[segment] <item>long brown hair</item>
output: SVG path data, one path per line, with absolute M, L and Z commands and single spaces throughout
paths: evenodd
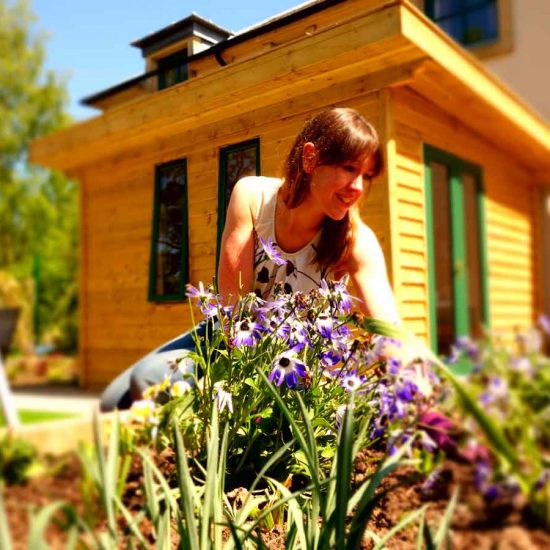
M 304 171 L 302 154 L 304 144 L 310 142 L 314 144 L 318 153 L 317 165 L 338 165 L 350 161 L 355 161 L 367 156 L 375 155 L 373 178 L 383 170 L 383 163 L 378 135 L 375 129 L 358 111 L 348 108 L 331 108 L 320 113 L 305 123 L 289 152 L 284 167 L 284 182 L 281 189 L 283 202 L 290 209 L 295 208 L 305 200 L 310 190 L 310 175 Z M 342 220 L 334 220 L 325 216 L 321 230 L 321 236 L 314 261 L 323 267 L 336 266 L 346 259 L 353 236 L 353 218 L 359 215 L 355 207 L 353 211 L 348 211 Z

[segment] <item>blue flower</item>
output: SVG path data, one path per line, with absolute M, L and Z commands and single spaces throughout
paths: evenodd
M 294 352 L 290 350 L 282 353 L 276 357 L 272 365 L 272 370 L 269 376 L 269 381 L 281 386 L 284 380 L 289 388 L 295 388 L 298 384 L 298 377 L 303 378 L 307 375 L 307 366 L 295 356 Z
M 268 258 L 272 261 L 277 265 L 283 265 L 287 264 L 287 261 L 281 257 L 280 253 L 276 249 L 276 243 L 270 238 L 266 241 L 260 237 L 260 242 L 262 247 Z
M 260 339 L 260 325 L 253 321 L 248 319 L 244 319 L 236 322 L 232 329 L 232 344 L 237 347 L 246 346 L 253 346 L 256 340 Z

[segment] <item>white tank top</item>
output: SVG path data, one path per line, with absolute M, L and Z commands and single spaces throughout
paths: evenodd
M 286 292 L 294 292 L 298 291 L 306 293 L 314 289 L 319 288 L 321 279 L 334 278 L 329 268 L 321 269 L 314 259 L 318 242 L 320 238 L 320 232 L 309 242 L 298 251 L 290 253 L 280 249 L 276 242 L 274 224 L 277 199 L 277 193 L 282 184 L 280 179 L 257 176 L 258 204 L 254 219 L 254 237 L 255 251 L 254 256 L 253 291 L 264 299 L 272 299 L 275 283 L 281 284 Z M 266 246 L 261 245 L 263 240 L 270 252 L 265 251 Z M 272 249 L 276 254 L 271 253 Z

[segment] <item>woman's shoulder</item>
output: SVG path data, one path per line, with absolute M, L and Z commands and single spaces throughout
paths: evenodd
M 253 220 L 257 219 L 264 204 L 268 202 L 277 192 L 282 183 L 282 179 L 274 177 L 260 176 L 247 176 L 239 180 L 235 186 L 233 193 L 237 194 L 241 199 L 247 203 L 253 216 Z
M 352 237 L 349 246 L 346 258 L 340 268 L 342 273 L 352 273 L 356 271 L 360 265 L 370 264 L 379 262 L 383 255 L 379 241 L 374 231 L 358 216 L 352 222 Z
M 240 179 L 239 179 L 235 186 L 234 190 L 246 191 L 252 194 L 260 194 L 267 187 L 273 187 L 278 188 L 282 183 L 282 179 L 274 177 L 262 176 L 246 176 Z

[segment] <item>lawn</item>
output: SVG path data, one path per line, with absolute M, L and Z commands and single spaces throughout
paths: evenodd
M 33 410 L 20 410 L 18 412 L 20 420 L 23 424 L 32 424 L 54 420 L 58 420 L 70 418 L 74 418 L 78 416 L 73 413 Z M 3 415 L 0 411 L 0 427 L 5 426 L 5 420 Z

